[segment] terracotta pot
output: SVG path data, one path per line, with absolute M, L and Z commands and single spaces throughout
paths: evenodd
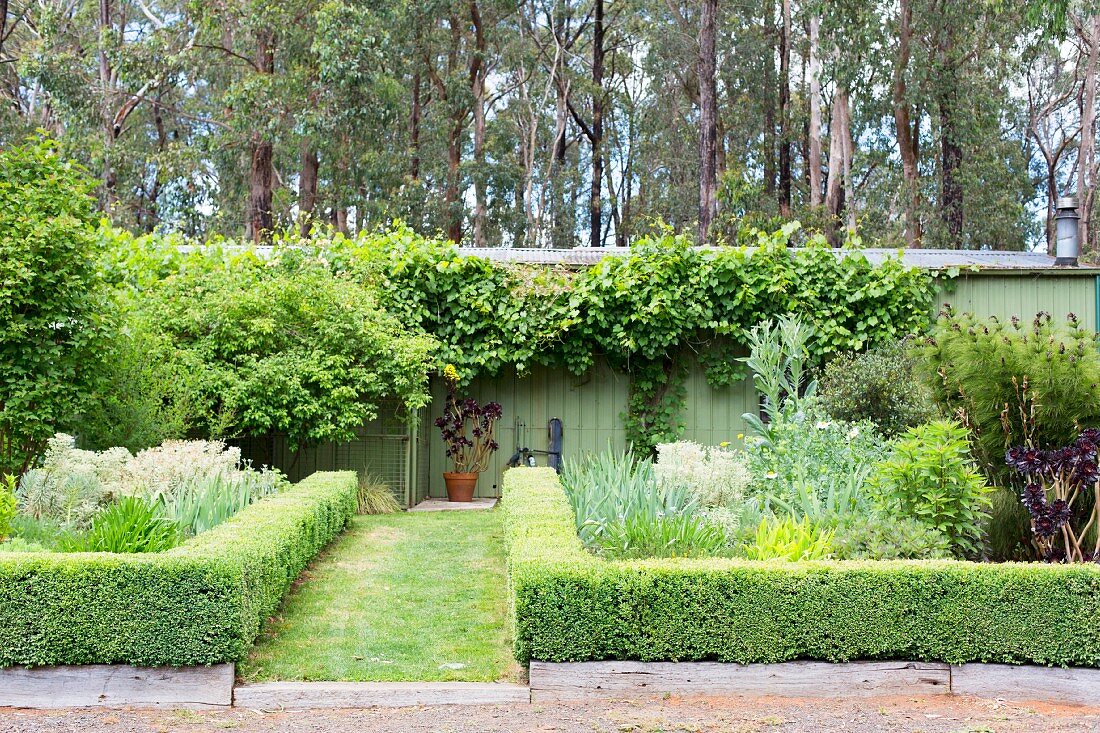
M 443 472 L 449 501 L 456 502 L 472 502 L 479 475 L 477 472 Z

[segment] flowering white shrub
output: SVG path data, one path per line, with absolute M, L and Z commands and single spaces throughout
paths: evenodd
M 19 500 L 23 511 L 36 518 L 49 518 L 69 527 L 84 528 L 103 505 L 122 496 L 138 496 L 172 506 L 191 499 L 196 492 L 210 494 L 210 485 L 222 487 L 221 493 L 245 494 L 255 500 L 281 489 L 287 479 L 278 471 L 265 468 L 257 471 L 241 458 L 240 448 L 226 446 L 222 441 L 166 441 L 163 445 L 141 451 L 135 457 L 124 448 L 112 448 L 98 452 L 78 449 L 72 436 L 57 433 L 49 442 L 40 467 L 27 472 L 20 481 Z
M 236 447 L 228 447 L 221 441 L 191 440 L 168 440 L 160 446 L 143 450 L 133 457 L 129 465 L 130 473 L 126 493 L 139 494 L 151 499 L 175 496 L 184 485 L 194 480 L 211 479 L 215 477 L 234 478 L 241 470 L 241 450 Z
M 723 446 L 705 446 L 689 441 L 657 445 L 658 459 L 654 467 L 654 474 L 659 485 L 687 489 L 703 507 L 732 507 L 740 502 L 752 477 L 740 453 Z
M 41 467 L 27 472 L 20 482 L 19 498 L 25 512 L 37 518 L 48 517 L 72 526 L 85 526 L 101 505 L 110 499 L 111 488 L 125 483 L 128 463 L 132 456 L 125 448 L 114 448 L 100 453 L 75 448 L 75 439 L 69 435 L 60 433 L 49 439 Z

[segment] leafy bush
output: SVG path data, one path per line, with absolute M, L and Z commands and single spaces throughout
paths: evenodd
M 1029 445 L 1040 449 L 1069 445 L 1083 428 L 1100 424 L 1100 353 L 1097 334 L 1086 327 L 1071 313 L 1064 322 L 1055 322 L 1048 313 L 1041 313 L 1028 323 L 1014 317 L 1006 324 L 995 318 L 981 320 L 970 314 L 956 314 L 948 308 L 940 316 L 931 337 L 919 348 L 918 366 L 923 378 L 946 413 L 957 417 L 970 431 L 974 457 L 992 483 L 1023 489 L 1021 478 L 1004 465 L 1004 453 L 1010 446 Z
M 79 419 L 79 430 L 82 444 L 97 449 L 119 446 L 133 452 L 159 445 L 168 440 L 185 438 L 192 415 L 198 406 L 193 403 L 199 388 L 195 371 L 179 361 L 166 336 L 151 330 L 150 325 L 134 318 L 127 318 L 122 330 L 112 338 L 110 346 L 110 365 L 96 391 L 96 398 L 86 405 Z
M 36 519 L 52 520 L 68 528 L 86 529 L 93 516 L 110 500 L 111 485 L 120 490 L 127 475 L 127 466 L 132 456 L 124 449 L 113 449 L 99 453 L 77 449 L 73 436 L 58 434 L 49 439 L 40 467 L 26 472 L 20 481 L 18 493 L 22 510 Z
M 343 529 L 355 512 L 357 483 L 354 472 L 314 474 L 288 490 L 255 503 L 229 521 L 162 553 L 106 554 L 0 553 L 0 667 L 75 664 L 130 664 L 144 666 L 209 665 L 243 660 L 266 619 L 275 613 L 285 592 L 310 560 Z
M 88 401 L 97 382 L 104 359 L 105 336 L 111 329 L 105 289 L 97 271 L 98 249 L 94 228 L 95 216 L 94 182 L 82 169 L 59 158 L 48 140 L 0 149 L 0 473 L 22 474 L 32 463 L 56 428 L 72 419 Z
M 228 448 L 220 441 L 170 441 L 132 456 L 125 448 L 113 448 L 99 452 L 77 449 L 71 436 L 59 434 L 50 440 L 41 467 L 27 472 L 20 483 L 20 498 L 24 512 L 38 520 L 51 520 L 67 530 L 85 530 L 98 514 L 120 497 L 133 496 L 164 506 L 169 516 L 178 521 L 190 534 L 205 531 L 227 519 L 255 499 L 271 494 L 285 486 L 286 480 L 280 472 L 264 468 L 257 472 L 241 461 L 239 448 Z
M 710 525 L 697 511 L 698 503 L 683 485 L 659 486 L 655 478 L 652 461 L 648 459 L 636 460 L 631 450 L 619 454 L 609 450 L 566 462 L 562 473 L 569 499 L 574 511 L 576 531 L 588 547 L 603 553 L 621 557 L 670 556 L 691 556 L 715 551 L 723 546 L 725 538 L 720 528 Z
M 233 446 L 227 447 L 224 442 L 199 440 L 182 441 L 170 440 L 158 446 L 141 451 L 128 462 L 123 479 L 124 484 L 123 493 L 140 495 L 150 499 L 172 501 L 181 491 L 192 490 L 195 484 L 222 479 L 235 485 L 240 484 L 248 487 L 254 498 L 267 495 L 280 489 L 285 485 L 286 479 L 279 471 L 263 467 L 258 471 L 242 460 L 240 448 Z
M 811 404 L 803 414 L 783 414 L 769 426 L 770 436 L 767 440 L 750 435 L 745 438 L 745 459 L 753 478 L 749 488 L 749 494 L 792 502 L 807 485 L 819 496 L 853 491 L 862 492 L 863 486 L 851 487 L 852 481 L 861 481 L 886 452 L 885 442 L 872 423 L 847 423 L 826 418 Z
M 737 505 L 742 499 L 751 477 L 741 454 L 722 446 L 704 446 L 688 441 L 656 445 L 657 460 L 653 467 L 654 478 L 660 487 L 683 489 L 703 508 Z
M 27 540 L 22 537 L 12 537 L 5 541 L 0 543 L 0 553 L 26 553 L 47 552 L 48 548 L 40 544 Z
M 945 534 L 955 548 L 971 555 L 979 554 L 983 522 L 991 502 L 990 489 L 970 457 L 967 431 L 959 425 L 948 421 L 936 421 L 908 430 L 894 445 L 890 457 L 879 465 L 871 483 L 884 505 L 902 516 L 916 519 Z
M 833 531 L 817 527 L 806 517 L 798 521 L 791 517 L 772 521 L 762 520 L 758 527 L 753 543 L 744 547 L 743 552 L 747 558 L 757 560 L 779 559 L 792 562 L 824 559 L 831 555 L 832 549 Z
M 17 503 L 15 493 L 17 484 L 15 476 L 8 474 L 0 476 L 0 542 L 4 541 L 12 532 L 12 523 L 17 511 Z
M 402 507 L 395 498 L 390 487 L 380 477 L 368 472 L 363 472 L 359 477 L 357 499 L 357 513 L 363 515 L 372 515 L 389 514 L 401 511 Z
M 874 512 L 833 516 L 829 522 L 824 524 L 833 530 L 832 544 L 834 557 L 839 560 L 861 559 L 872 560 L 917 559 L 946 559 L 952 557 L 952 542 L 946 534 L 915 519 Z
M 356 429 L 375 417 L 383 398 L 400 397 L 411 410 L 428 404 L 427 377 L 434 364 L 435 341 L 407 327 L 407 314 L 391 315 L 379 307 L 375 291 L 311 261 L 297 261 L 289 255 L 267 263 L 242 261 L 237 265 L 183 270 L 135 296 L 133 307 L 150 328 L 165 333 L 183 366 L 193 370 L 200 391 L 192 397 L 196 412 L 189 417 L 196 429 L 209 436 L 284 433 L 291 448 L 327 441 L 345 442 L 354 438 Z
M 77 552 L 147 553 L 162 552 L 178 545 L 182 534 L 180 525 L 164 516 L 156 504 L 137 497 L 123 497 L 95 516 L 88 532 L 67 550 Z
M 833 419 L 853 422 L 870 421 L 885 435 L 893 436 L 908 428 L 928 422 L 937 417 L 935 404 L 927 387 L 914 377 L 914 359 L 906 350 L 904 344 L 899 342 L 867 352 L 849 353 L 838 356 L 826 365 L 818 382 L 817 393 L 822 408 Z
M 612 561 L 588 554 L 576 533 L 569 502 L 551 469 L 522 469 L 505 474 L 503 509 L 508 552 L 516 659 L 567 662 L 602 660 L 682 661 L 710 660 L 745 664 L 804 659 L 835 661 L 863 659 L 1100 666 L 1100 637 L 1090 632 L 1100 611 L 1100 565 L 1074 565 L 969 563 L 949 560 L 852 562 L 760 563 L 725 558 Z

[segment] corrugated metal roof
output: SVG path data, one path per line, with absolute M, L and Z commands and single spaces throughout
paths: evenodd
M 1030 272 L 1046 270 L 1081 275 L 1100 273 L 1100 266 L 1084 263 L 1077 267 L 1054 267 L 1055 258 L 1042 252 L 995 251 L 991 250 L 903 249 L 868 248 L 864 249 L 832 249 L 835 256 L 842 257 L 857 253 L 863 254 L 871 263 L 878 264 L 889 258 L 900 258 L 905 265 L 931 270 L 945 270 L 951 268 L 976 268 L 980 270 Z M 602 248 L 580 247 L 564 249 L 534 248 L 493 248 L 459 247 L 460 255 L 485 258 L 496 262 L 569 266 L 580 267 L 593 265 L 606 257 L 622 257 L 633 251 L 628 247 L 608 247 Z M 274 249 L 269 244 L 249 247 L 261 257 L 269 257 Z M 195 246 L 181 245 L 181 251 L 191 251 Z M 701 249 L 718 251 L 717 247 L 701 247 Z M 746 248 L 751 253 L 755 248 Z
M 859 252 L 873 263 L 879 263 L 889 258 L 900 258 L 904 264 L 925 269 L 940 270 L 956 267 L 977 267 L 981 269 L 1020 270 L 1037 270 L 1053 268 L 1055 258 L 1041 252 L 1019 252 L 978 250 L 900 249 L 833 249 L 834 253 L 839 257 Z M 461 247 L 461 255 L 482 257 L 499 262 L 577 266 L 586 266 L 594 264 L 605 257 L 626 256 L 632 249 L 625 247 L 550 249 L 515 248 L 485 248 Z M 1078 268 L 1057 268 L 1069 272 L 1092 270 L 1084 265 Z

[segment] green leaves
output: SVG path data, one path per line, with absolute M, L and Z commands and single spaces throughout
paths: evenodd
M 99 250 L 94 232 L 94 200 L 89 196 L 94 184 L 81 169 L 57 157 L 50 140 L 41 140 L 0 151 L 0 472 L 21 473 L 57 426 L 70 420 L 88 401 L 104 361 L 104 340 L 111 324 L 106 292 L 96 267 Z
M 563 365 L 578 373 L 588 368 L 599 354 L 632 377 L 631 404 L 625 419 L 630 439 L 641 448 L 679 437 L 685 361 L 692 352 L 703 352 L 709 379 L 723 386 L 745 374 L 734 359 L 747 346 L 751 329 L 759 323 L 792 312 L 802 313 L 814 330 L 807 349 L 811 363 L 839 352 L 866 348 L 927 327 L 934 290 L 931 276 L 892 260 L 876 266 L 855 250 L 839 257 L 817 239 L 804 249 L 786 247 L 792 225 L 773 234 L 756 233 L 758 248 L 697 249 L 687 237 L 665 233 L 640 239 L 627 257 L 606 257 L 588 269 L 576 271 L 540 266 L 503 266 L 478 257 L 460 257 L 451 243 L 421 238 L 404 227 L 320 246 L 338 269 L 347 268 L 361 281 L 378 285 L 381 305 L 427 331 L 442 343 L 440 360 L 454 363 L 465 379 L 478 374 L 495 374 L 510 363 L 522 372 L 532 364 Z
M 347 277 L 335 274 L 314 262 L 275 261 L 271 267 L 240 263 L 227 269 L 184 270 L 141 296 L 138 317 L 166 333 L 181 359 L 204 374 L 192 403 L 201 406 L 191 420 L 210 435 L 286 433 L 291 445 L 349 441 L 364 422 L 376 416 L 381 399 L 397 396 L 412 410 L 428 404 L 427 377 L 438 344 L 378 307 L 373 291 Z
M 881 462 L 871 482 L 885 508 L 897 511 L 900 515 L 914 518 L 948 536 L 954 548 L 970 556 L 979 555 L 982 526 L 991 502 L 991 490 L 970 457 L 967 430 L 956 423 L 940 420 L 909 429 L 896 443 L 888 460 Z

